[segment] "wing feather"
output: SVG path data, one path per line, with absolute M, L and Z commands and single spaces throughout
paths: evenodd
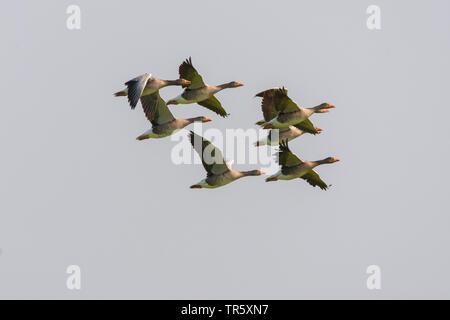
M 158 89 L 155 93 L 141 97 L 141 103 L 145 114 L 147 118 L 154 126 L 163 124 L 169 122 L 173 121 L 175 119 L 173 115 L 168 108 L 164 100 L 160 97 Z
M 211 97 L 205 100 L 196 103 L 214 112 L 223 117 L 226 117 L 228 114 L 222 106 L 220 102 L 216 97 L 212 96 Z
M 301 160 L 290 151 L 287 140 L 285 140 L 280 142 L 279 148 L 279 152 L 277 154 L 277 160 L 279 164 L 283 167 L 291 167 L 299 165 L 304 162 Z
M 199 155 L 201 159 L 208 176 L 221 174 L 229 170 L 229 168 L 227 164 L 224 160 L 221 150 L 216 147 L 209 141 L 191 131 L 190 134 L 190 141 L 193 147 Z
M 263 91 L 254 96 L 260 97 L 264 97 L 261 106 L 265 121 L 269 121 L 276 117 L 280 113 L 287 113 L 296 111 L 300 110 L 296 103 L 289 98 L 287 94 L 288 90 L 283 87 L 281 88 L 274 88 Z
M 148 81 L 151 77 L 151 75 L 147 73 L 130 80 L 124 84 L 128 87 L 128 100 L 132 109 L 134 109 L 136 106 Z
M 298 111 L 300 110 L 297 104 L 290 99 L 287 94 L 287 90 L 283 87 L 283 88 L 275 90 L 274 97 L 275 95 L 275 107 L 278 112 L 282 113 L 286 113 Z
M 275 93 L 274 89 L 270 89 L 263 92 L 263 97 L 261 105 L 262 113 L 263 111 L 264 120 L 267 122 L 273 119 L 274 118 L 278 115 L 278 111 L 276 109 L 275 104 L 276 102 L 275 97 Z
M 205 85 L 201 76 L 194 67 L 192 63 L 191 57 L 190 57 L 184 61 L 180 66 L 179 68 L 179 72 L 180 78 L 182 78 L 191 81 L 191 85 L 183 85 L 183 88 L 187 87 L 189 89 L 196 89 L 204 87 Z
M 299 123 L 294 126 L 303 131 L 314 135 L 320 133 L 317 129 L 309 119 L 306 119 Z
M 328 186 L 320 177 L 315 171 L 311 170 L 309 171 L 301 177 L 301 178 L 305 180 L 311 185 L 315 187 L 315 186 L 319 186 L 322 190 L 327 190 Z

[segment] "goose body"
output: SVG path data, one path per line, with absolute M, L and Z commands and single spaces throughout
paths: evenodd
M 179 68 L 179 73 L 181 78 L 186 79 L 191 83 L 187 85 L 182 85 L 185 89 L 182 94 L 168 101 L 167 104 L 187 104 L 196 103 L 218 114 L 225 118 L 228 114 L 214 95 L 215 94 L 220 91 L 227 88 L 235 88 L 243 85 L 244 84 L 234 81 L 216 86 L 207 85 L 203 80 L 201 76 L 193 66 L 191 58 L 189 58 L 182 63 Z
M 206 86 L 201 88 L 192 90 L 186 90 L 181 94 L 174 98 L 169 100 L 167 104 L 188 104 L 201 102 L 208 99 L 212 97 L 215 92 L 219 92 L 210 86 Z
M 202 180 L 198 183 L 190 187 L 193 188 L 199 188 L 196 186 L 200 186 L 202 188 L 207 188 L 211 189 L 216 188 L 227 185 L 228 184 L 244 176 L 241 172 L 234 170 L 230 168 L 231 169 L 227 172 L 220 174 L 216 175 L 212 175 Z
M 314 113 L 311 109 L 301 108 L 300 110 L 287 113 L 281 113 L 277 116 L 271 120 L 266 123 L 268 128 L 285 128 L 290 126 L 295 125 L 307 119 Z
M 222 152 L 209 141 L 191 131 L 190 136 L 190 140 L 193 147 L 201 158 L 203 166 L 207 172 L 207 177 L 199 182 L 191 186 L 190 188 L 217 188 L 228 184 L 243 177 L 250 176 L 258 176 L 265 173 L 259 170 L 243 171 L 238 171 L 231 168 L 231 164 L 226 162 L 223 157 Z
M 186 104 L 195 103 L 203 101 L 212 97 L 216 93 L 222 90 L 222 89 L 217 87 L 206 85 L 205 86 L 197 89 L 185 89 L 185 91 L 175 99 L 176 102 Z
M 262 125 L 265 129 L 282 128 L 286 128 L 290 126 L 297 125 L 306 120 L 314 113 L 323 113 L 328 112 L 330 108 L 334 108 L 334 106 L 327 103 L 323 103 L 315 107 L 309 108 L 304 108 L 300 107 L 288 97 L 286 88 L 272 88 L 259 93 L 255 96 L 263 97 L 262 108 L 264 116 L 264 121 L 260 121 L 256 124 Z
M 323 129 L 315 127 L 313 133 L 307 129 L 298 129 L 302 126 L 290 126 L 287 128 L 275 129 L 271 129 L 268 135 L 265 140 L 260 140 L 255 143 L 256 146 L 260 146 L 264 145 L 275 146 L 279 145 L 280 141 L 290 141 L 306 133 L 316 134 L 321 132 Z M 275 131 L 278 130 L 278 133 Z
M 290 167 L 285 167 L 279 170 L 278 172 L 271 176 L 267 178 L 267 181 L 272 181 L 279 180 L 290 180 L 301 177 L 311 170 L 316 166 L 314 163 L 307 161 L 302 161 L 304 162 L 296 166 Z
M 193 122 L 207 122 L 211 120 L 209 118 L 201 117 L 196 118 L 186 119 L 175 118 L 171 121 L 167 123 L 161 124 L 156 124 L 150 129 L 145 132 L 136 139 L 141 140 L 152 138 L 157 139 L 166 137 L 174 134 L 185 127 Z
M 328 186 L 313 169 L 319 165 L 333 163 L 340 160 L 332 157 L 330 157 L 316 161 L 311 161 L 301 160 L 290 151 L 287 140 L 280 143 L 280 150 L 278 153 L 278 161 L 282 168 L 276 173 L 266 179 L 266 182 L 281 180 L 291 180 L 297 178 L 301 178 L 307 181 L 311 186 L 318 186 L 325 191 L 328 187 Z

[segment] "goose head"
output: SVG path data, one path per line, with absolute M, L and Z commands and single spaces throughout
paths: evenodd
M 231 82 L 230 83 L 230 88 L 241 87 L 239 86 L 244 86 L 244 84 L 239 82 L 233 81 Z
M 266 173 L 260 170 L 252 170 L 250 171 L 246 171 L 241 173 L 245 176 L 258 176 L 266 174 Z
M 180 78 L 176 80 L 177 84 L 183 86 L 187 86 L 191 84 L 191 81 L 181 78 Z
M 239 87 L 244 85 L 245 84 L 238 82 L 234 81 L 230 81 L 232 82 L 226 83 L 225 84 L 218 86 L 223 89 L 228 88 L 234 88 Z
M 189 123 L 198 122 L 203 122 L 203 123 L 212 121 L 213 120 L 207 117 L 201 116 L 199 117 L 198 117 L 186 119 Z
M 213 120 L 207 117 L 202 116 L 200 121 L 203 122 L 203 123 L 212 121 Z
M 315 113 L 324 113 L 329 112 L 329 109 L 334 108 L 335 108 L 335 106 L 331 104 L 327 103 L 323 103 L 315 107 L 314 108 Z
M 340 161 L 340 160 L 334 157 L 328 157 L 322 161 L 325 163 L 332 163 Z

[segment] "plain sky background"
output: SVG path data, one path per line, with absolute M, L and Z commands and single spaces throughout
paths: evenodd
M 298 299 L 303 298 L 450 298 L 449 141 L 450 1 L 49 1 L 8 1 L 0 11 L 2 105 L 0 109 L 1 156 L 0 161 L 0 298 L 210 298 Z M 126 81 L 145 72 L 164 79 L 178 78 L 178 65 L 189 55 L 207 83 L 214 84 L 237 80 L 246 86 L 221 92 L 217 96 L 230 114 L 226 120 L 195 104 L 171 108 L 176 117 L 210 116 L 213 120 L 205 128 L 252 128 L 261 117 L 260 100 L 252 96 L 263 89 L 284 85 L 297 103 L 308 107 L 327 101 L 337 106 L 330 114 L 312 116 L 313 123 L 325 130 L 320 136 L 305 136 L 291 142 L 289 147 L 302 158 L 312 160 L 334 155 L 342 162 L 316 169 L 324 180 L 333 185 L 326 193 L 299 180 L 266 184 L 263 177 L 246 178 L 216 190 L 192 190 L 188 188 L 206 175 L 201 165 L 172 165 L 169 154 L 176 143 L 168 139 L 139 142 L 134 139 L 149 127 L 140 106 L 132 113 L 125 99 L 112 96 Z M 66 288 L 66 268 L 73 263 L 82 269 L 82 290 L 73 292 Z M 379 264 L 382 274 L 382 290 L 372 291 L 366 289 L 366 266 Z M 366 29 L 366 8 L 373 3 L 381 7 L 382 30 L 376 31 Z M 81 7 L 81 30 L 66 29 L 66 7 L 72 3 Z M 160 92 L 165 99 L 178 95 L 181 89 L 174 87 Z M 237 170 L 253 169 L 255 165 L 234 165 Z

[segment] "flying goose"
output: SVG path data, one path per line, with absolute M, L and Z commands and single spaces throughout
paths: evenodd
M 127 87 L 125 89 L 115 93 L 114 96 L 127 96 L 131 107 L 133 109 L 135 108 L 140 98 L 147 95 L 152 94 L 162 88 L 167 86 L 178 85 L 189 85 L 190 81 L 184 79 L 170 80 L 164 80 L 152 77 L 151 74 L 146 73 L 124 83 Z
M 265 173 L 259 170 L 244 171 L 242 172 L 231 169 L 231 162 L 225 163 L 221 150 L 216 147 L 209 141 L 191 131 L 190 134 L 190 141 L 193 147 L 199 155 L 202 161 L 203 166 L 207 172 L 207 177 L 196 184 L 189 187 L 192 188 L 215 188 L 223 186 L 245 176 L 257 176 L 265 174 Z
M 213 95 L 220 91 L 227 88 L 233 88 L 243 86 L 243 84 L 234 81 L 216 86 L 212 86 L 205 84 L 201 76 L 194 67 L 192 63 L 191 56 L 180 65 L 179 70 L 180 78 L 186 79 L 192 82 L 188 85 L 183 85 L 185 89 L 182 94 L 168 101 L 167 104 L 185 104 L 196 103 L 224 117 L 228 115 L 222 106 L 220 101 Z
M 307 120 L 313 113 L 323 113 L 328 112 L 330 108 L 334 108 L 334 106 L 327 103 L 323 103 L 315 107 L 309 108 L 304 108 L 300 107 L 288 97 L 286 88 L 272 88 L 256 94 L 257 97 L 263 97 L 262 107 L 265 120 L 263 121 L 258 121 L 257 124 L 262 125 L 265 129 L 282 128 L 286 128 L 292 125 L 296 125 L 303 121 Z M 311 127 L 309 123 L 306 124 Z
M 291 180 L 297 178 L 301 178 L 307 181 L 311 186 L 318 186 L 325 191 L 328 187 L 328 186 L 313 169 L 314 168 L 319 165 L 333 163 L 340 160 L 332 157 L 330 157 L 316 161 L 311 161 L 301 160 L 290 151 L 287 141 L 282 141 L 279 147 L 280 151 L 278 153 L 278 162 L 281 166 L 281 169 L 276 173 L 270 177 L 266 178 L 266 182 L 281 180 Z
M 257 146 L 264 145 L 269 145 L 271 146 L 278 145 L 280 141 L 285 140 L 289 141 L 294 139 L 300 136 L 305 133 L 316 134 L 320 133 L 323 130 L 314 126 L 308 118 L 299 123 L 294 126 L 290 126 L 286 128 L 278 129 L 278 136 L 275 128 L 270 130 L 268 135 L 265 140 L 258 141 L 254 144 Z M 275 98 L 275 89 L 270 89 L 258 94 L 264 96 L 261 104 L 264 120 L 256 123 L 258 125 L 264 125 L 271 120 L 276 117 L 279 113 L 275 106 L 276 101 Z
M 159 90 L 158 90 L 152 94 L 141 97 L 141 102 L 143 106 L 144 112 L 147 118 L 152 123 L 152 128 L 148 130 L 135 139 L 142 140 L 152 138 L 161 138 L 169 136 L 182 129 L 193 122 L 208 122 L 212 119 L 203 116 L 185 119 L 175 118 L 168 108 L 164 100 L 159 96 Z

